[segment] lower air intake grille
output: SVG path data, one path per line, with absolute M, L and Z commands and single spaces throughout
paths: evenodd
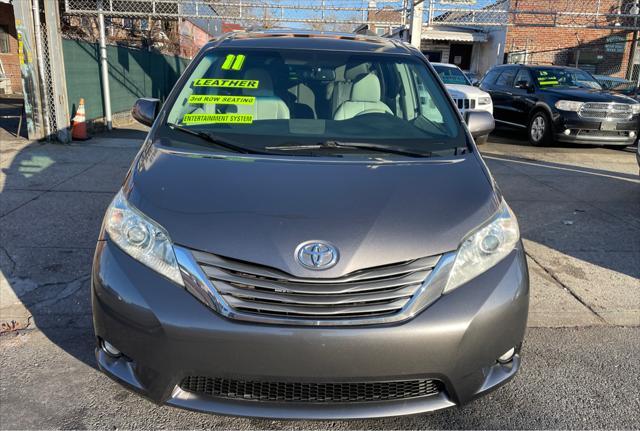
M 190 376 L 183 379 L 180 386 L 183 390 L 204 395 L 211 397 L 255 401 L 292 402 L 336 403 L 399 400 L 436 395 L 440 392 L 440 381 L 430 379 L 380 382 L 328 383 L 269 382 L 233 380 L 198 376 Z

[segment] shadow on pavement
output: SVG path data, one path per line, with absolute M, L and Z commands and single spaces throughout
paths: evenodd
M 51 340 L 66 351 L 95 368 L 91 342 L 78 351 L 78 344 L 69 344 L 68 334 L 72 332 L 82 337 L 92 338 L 91 306 L 89 297 L 91 262 L 99 229 L 105 209 L 121 185 L 127 170 L 147 132 L 131 128 L 97 136 L 90 140 L 69 145 L 36 142 L 26 145 L 3 146 L 0 164 L 0 270 L 0 311 L 2 331 L 36 326 Z

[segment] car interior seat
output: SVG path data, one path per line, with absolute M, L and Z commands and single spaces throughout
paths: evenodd
M 381 101 L 381 87 L 379 79 L 374 73 L 369 73 L 362 76 L 353 83 L 350 99 L 342 103 L 334 115 L 334 120 L 342 120 L 349 119 L 361 114 L 370 113 L 386 113 L 393 114 L 388 105 Z

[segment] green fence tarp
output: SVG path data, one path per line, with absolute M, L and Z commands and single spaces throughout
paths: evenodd
M 109 67 L 109 79 L 112 113 L 129 111 L 135 100 L 140 97 L 152 97 L 164 100 L 190 60 L 176 56 L 169 56 L 147 51 L 117 46 L 107 46 L 107 55 Z M 85 98 L 86 118 L 89 120 L 104 117 L 104 106 L 102 96 L 102 87 L 99 60 L 99 45 L 92 43 L 63 39 L 63 51 L 70 113 L 74 114 L 80 98 Z

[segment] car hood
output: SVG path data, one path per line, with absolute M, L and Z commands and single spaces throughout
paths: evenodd
M 476 87 L 472 86 L 456 84 L 445 84 L 446 87 L 450 94 L 453 96 L 459 95 L 469 97 L 475 97 L 490 96 L 486 92 Z
M 299 277 L 337 277 L 362 269 L 439 254 L 456 249 L 465 234 L 488 219 L 498 208 L 498 198 L 477 156 L 472 153 L 452 159 L 433 158 L 408 162 L 350 162 L 335 158 L 320 158 L 245 156 L 171 152 L 154 144 L 144 148 L 135 163 L 125 189 L 131 203 L 166 229 L 174 243 L 186 247 L 276 268 Z M 324 271 L 307 270 L 295 261 L 294 251 L 299 244 L 311 240 L 320 240 L 332 243 L 339 249 L 340 260 L 334 267 Z
M 542 90 L 542 91 L 553 94 L 561 98 L 583 102 L 601 102 L 634 103 L 637 101 L 629 97 L 619 94 L 602 90 L 573 88 L 557 89 L 550 88 Z

